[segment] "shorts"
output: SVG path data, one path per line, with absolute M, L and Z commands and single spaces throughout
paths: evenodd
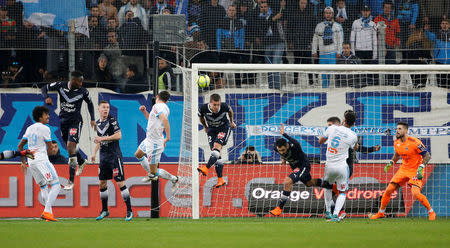
M 231 132 L 231 128 L 227 125 L 225 125 L 225 126 L 217 128 L 208 128 L 207 137 L 208 135 L 208 142 L 210 146 L 211 150 L 214 146 L 214 143 L 217 143 L 223 146 L 225 146 L 227 143 L 229 136 Z
M 156 142 L 152 141 L 151 141 L 146 138 L 140 143 L 139 148 L 142 151 L 147 155 L 148 160 L 150 164 L 157 164 L 160 162 L 161 156 L 164 150 L 164 140 Z
M 65 123 L 61 123 L 61 131 L 62 137 L 65 143 L 67 144 L 67 141 L 76 142 L 74 143 L 79 143 L 79 138 L 81 133 L 81 129 L 83 124 L 80 120 L 80 122 Z
M 37 160 L 35 159 L 36 160 L 31 160 L 29 163 L 29 169 L 36 183 L 42 187 L 48 184 L 53 185 L 59 183 L 59 178 L 53 165 L 48 159 Z
M 114 159 L 115 158 L 105 159 L 101 160 L 99 166 L 99 180 L 110 180 L 114 178 L 115 182 L 120 182 L 125 180 L 124 170 L 123 169 L 123 162 L 121 158 L 117 157 Z
M 338 190 L 343 192 L 348 190 L 349 172 L 349 168 L 346 162 L 342 162 L 344 163 L 327 163 L 325 167 L 325 171 L 324 175 L 323 180 L 328 182 L 328 183 L 332 184 L 336 183 L 336 185 Z
M 294 183 L 300 181 L 304 184 L 305 184 L 311 180 L 310 167 L 304 167 L 300 168 L 296 168 L 288 177 L 291 178 Z
M 412 171 L 412 172 L 400 169 L 395 173 L 395 174 L 393 178 L 392 178 L 390 182 L 392 183 L 396 183 L 401 186 L 405 183 L 407 182 L 409 186 L 415 185 L 416 186 L 420 188 L 422 188 L 422 180 L 417 179 L 417 172 Z

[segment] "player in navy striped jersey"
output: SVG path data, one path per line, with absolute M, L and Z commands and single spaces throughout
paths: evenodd
M 45 98 L 45 103 L 49 105 L 53 105 L 52 98 L 48 96 L 48 91 L 57 91 L 59 95 L 60 105 L 60 111 L 59 115 L 60 119 L 61 133 L 63 139 L 66 144 L 69 155 L 69 181 L 68 185 L 64 186 L 64 190 L 71 190 L 74 185 L 75 170 L 77 175 L 81 174 L 83 169 L 87 162 L 77 150 L 77 144 L 79 141 L 81 130 L 83 122 L 81 112 L 82 103 L 84 100 L 87 104 L 91 119 L 90 124 L 95 131 L 96 126 L 94 112 L 94 107 L 88 91 L 84 88 L 82 86 L 84 78 L 80 71 L 72 71 L 70 82 L 57 82 L 46 85 L 41 88 L 43 97 Z M 78 169 L 76 172 L 77 162 L 78 164 Z
M 122 153 L 120 149 L 119 142 L 122 136 L 118 121 L 113 117 L 109 115 L 110 107 L 109 103 L 106 101 L 100 101 L 98 108 L 100 115 L 100 119 L 96 121 L 97 129 L 97 135 L 94 140 L 96 144 L 91 160 L 94 164 L 97 151 L 100 149 L 99 178 L 100 182 L 100 196 L 102 204 L 102 210 L 100 214 L 95 220 L 101 220 L 109 215 L 108 207 L 107 205 L 108 199 L 107 180 L 110 180 L 114 178 L 121 192 L 122 196 L 127 208 L 127 211 L 125 220 L 130 221 L 133 217 L 133 213 L 131 208 L 130 195 L 125 183 L 125 177 L 123 167 Z
M 220 155 L 223 146 L 226 145 L 228 139 L 232 128 L 234 129 L 236 126 L 233 119 L 233 109 L 227 104 L 221 101 L 221 97 L 217 94 L 212 94 L 210 97 L 210 102 L 202 105 L 199 108 L 198 114 L 201 122 L 208 137 L 208 142 L 212 151 L 211 155 L 206 165 L 196 169 L 203 175 L 206 176 L 210 167 L 215 165 L 218 181 L 215 187 L 218 188 L 227 184 L 223 178 L 223 169 L 224 163 Z

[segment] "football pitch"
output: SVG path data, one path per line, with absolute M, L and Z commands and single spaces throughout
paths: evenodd
M 450 220 L 439 218 L 435 221 L 431 222 L 424 218 L 388 219 L 373 221 L 366 219 L 348 219 L 340 223 L 329 223 L 322 219 L 266 218 L 227 218 L 194 220 L 186 219 L 172 219 L 162 218 L 158 219 L 136 218 L 130 222 L 126 222 L 121 218 L 107 218 L 102 221 L 95 221 L 95 219 L 62 219 L 58 222 L 46 222 L 36 219 L 0 220 L 0 241 L 2 247 L 111 247 L 215 247 L 360 247 L 450 247 Z

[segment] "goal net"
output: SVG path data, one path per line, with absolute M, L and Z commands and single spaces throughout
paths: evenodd
M 326 145 L 319 145 L 318 139 L 326 129 L 328 118 L 336 116 L 343 120 L 344 111 L 351 109 L 357 113 L 357 120 L 353 129 L 358 135 L 360 145 L 367 148 L 355 153 L 353 159 L 353 174 L 350 178 L 344 209 L 349 217 L 363 217 L 377 212 L 383 192 L 400 165 L 400 161 L 385 174 L 383 168 L 393 155 L 397 121 L 406 121 L 409 125 L 409 135 L 420 138 L 432 157 L 424 172 L 422 193 L 427 197 L 438 216 L 446 215 L 448 206 L 447 193 L 449 189 L 448 177 L 449 151 L 449 90 L 436 86 L 450 71 L 450 66 L 355 65 L 318 65 L 212 64 L 193 64 L 192 69 L 183 68 L 184 104 L 184 113 L 178 174 L 182 178 L 171 200 L 170 217 L 202 218 L 207 217 L 233 217 L 270 216 L 268 211 L 276 207 L 283 190 L 283 181 L 292 172 L 288 164 L 282 166 L 280 157 L 274 150 L 274 142 L 280 137 L 279 126 L 283 122 L 287 134 L 299 141 L 310 162 L 312 178 L 323 178 Z M 225 163 L 223 173 L 227 185 L 216 189 L 217 175 L 212 166 L 206 177 L 198 174 L 196 168 L 208 161 L 211 151 L 204 128 L 200 125 L 197 110 L 198 106 L 209 102 L 209 96 L 215 92 L 233 109 L 236 126 L 220 154 Z M 324 189 L 317 187 L 309 187 L 299 182 L 294 185 L 281 217 L 321 217 L 325 214 Z M 389 216 L 427 216 L 427 211 L 413 196 L 408 185 L 404 184 L 393 194 L 386 211 Z M 199 74 L 208 74 L 211 80 L 209 87 L 199 88 L 196 81 Z

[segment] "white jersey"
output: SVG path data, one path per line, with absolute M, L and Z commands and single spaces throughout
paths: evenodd
M 326 157 L 327 165 L 340 162 L 346 163 L 345 162 L 348 157 L 349 151 L 348 153 L 349 148 L 353 148 L 357 141 L 357 136 L 355 132 L 348 128 L 344 126 L 338 126 L 335 125 L 328 127 L 324 134 L 325 138 L 327 138 L 327 146 Z
M 146 138 L 155 141 L 163 141 L 164 139 L 163 133 L 164 129 L 164 126 L 162 122 L 159 118 L 160 115 L 163 114 L 168 118 L 170 113 L 170 111 L 168 107 L 165 103 L 158 103 L 153 106 L 148 118 L 147 131 Z
M 46 142 L 51 142 L 51 132 L 49 127 L 39 122 L 33 124 L 27 128 L 25 133 L 22 139 L 27 140 L 28 144 L 28 149 L 29 149 L 35 152 L 35 160 L 48 160 L 47 147 Z

